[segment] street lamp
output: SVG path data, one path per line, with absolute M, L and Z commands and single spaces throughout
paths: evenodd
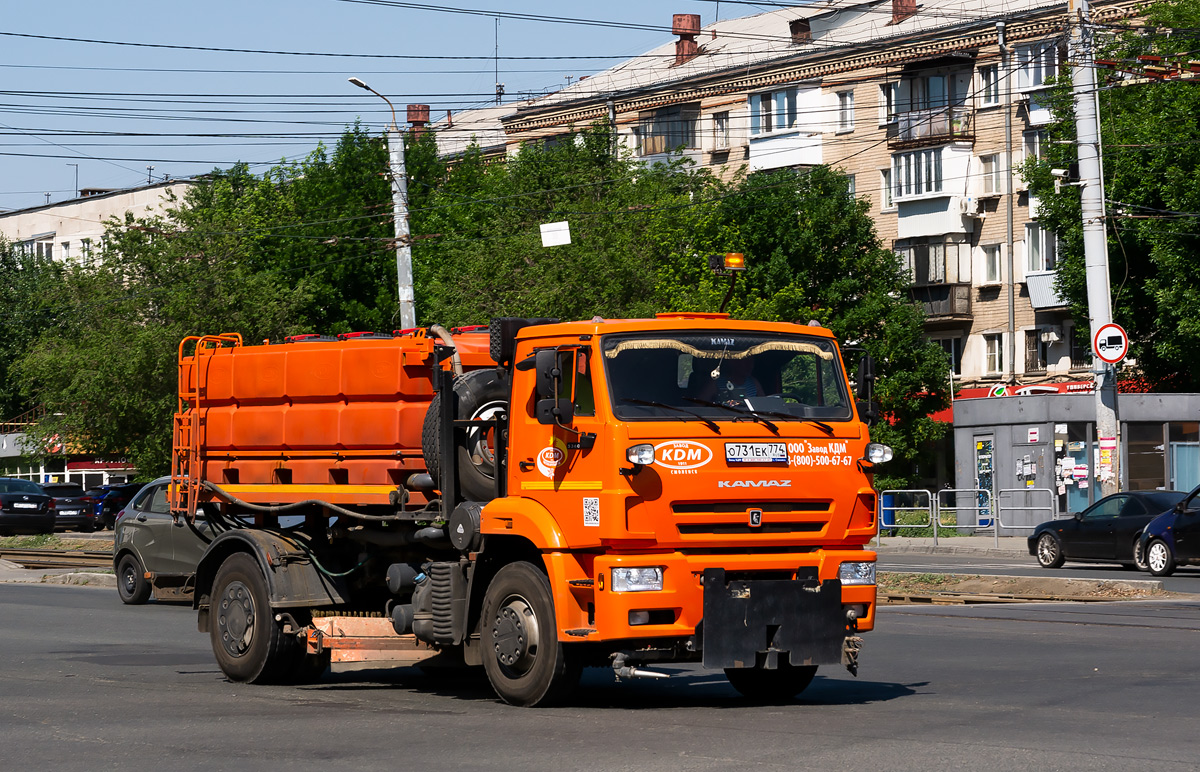
M 380 97 L 388 104 L 392 114 L 392 122 L 387 132 L 393 196 L 393 212 L 395 235 L 397 245 L 396 258 L 401 327 L 405 329 L 416 327 L 410 236 L 407 205 L 407 186 L 403 139 L 398 127 L 394 106 L 387 98 L 356 77 L 349 77 L 348 82 Z

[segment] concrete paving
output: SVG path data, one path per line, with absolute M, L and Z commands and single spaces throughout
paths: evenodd
M 944 536 L 936 539 L 929 537 L 886 536 L 876 537 L 868 546 L 882 554 L 916 553 L 935 554 L 958 554 L 999 557 L 1029 556 L 1027 536 L 1010 536 L 974 535 L 972 536 Z

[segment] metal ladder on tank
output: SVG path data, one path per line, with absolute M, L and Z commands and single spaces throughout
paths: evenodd
M 201 482 L 199 473 L 200 437 L 199 427 L 200 403 L 199 374 L 202 348 L 216 349 L 226 345 L 237 347 L 242 345 L 241 335 L 236 333 L 213 336 L 191 336 L 184 338 L 179 345 L 177 364 L 179 388 L 177 398 L 177 409 L 173 417 L 171 469 L 169 492 L 172 516 L 176 518 L 184 515 L 189 523 L 194 522 Z M 190 342 L 195 344 L 190 359 L 184 353 Z M 184 372 L 189 363 L 191 367 L 190 377 Z

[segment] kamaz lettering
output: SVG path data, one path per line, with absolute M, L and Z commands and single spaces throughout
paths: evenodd
M 736 488 L 740 487 L 749 488 L 760 488 L 771 487 L 790 488 L 792 480 L 738 480 L 730 481 L 724 480 L 718 481 L 718 488 Z

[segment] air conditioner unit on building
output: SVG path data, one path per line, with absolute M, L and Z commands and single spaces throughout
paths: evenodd
M 1062 328 L 1054 327 L 1043 331 L 1040 337 L 1041 341 L 1045 343 L 1056 343 L 1062 339 Z
M 966 216 L 978 216 L 979 212 L 979 204 L 977 199 L 972 196 L 964 196 L 960 197 L 955 197 L 952 202 L 952 206 L 955 206 L 960 214 Z

